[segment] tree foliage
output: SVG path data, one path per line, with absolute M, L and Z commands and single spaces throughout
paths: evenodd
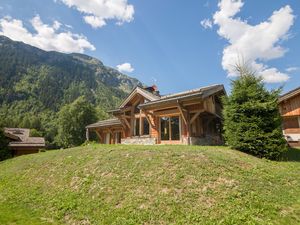
M 224 119 L 224 134 L 227 144 L 232 147 L 241 151 L 252 154 L 259 157 L 264 157 L 270 159 L 278 159 L 287 148 L 286 143 L 282 134 L 281 125 L 281 118 L 280 116 L 277 102 L 280 90 L 276 90 L 268 91 L 265 87 L 260 77 L 258 77 L 245 66 L 236 66 L 240 76 L 231 82 L 232 90 L 231 94 L 223 99 L 224 107 L 223 113 Z
M 56 140 L 59 146 L 68 147 L 76 146 L 82 144 L 85 140 L 85 128 L 88 124 L 96 122 L 97 118 L 95 108 L 87 101 L 85 97 L 81 96 L 72 103 L 64 106 L 59 112 L 58 125 L 58 134 Z
M 12 156 L 11 153 L 11 152 L 8 147 L 8 139 L 5 137 L 3 128 L 0 128 L 0 161 L 10 158 Z

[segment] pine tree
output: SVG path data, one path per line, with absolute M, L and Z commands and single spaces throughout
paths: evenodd
M 283 152 L 287 151 L 287 145 L 282 133 L 281 126 L 281 118 L 280 116 L 277 101 L 281 89 L 268 91 L 265 87 L 261 77 L 256 76 L 256 74 L 244 66 L 237 66 L 237 71 L 240 76 L 231 82 L 232 90 L 231 95 L 223 99 L 224 107 L 223 113 L 224 119 L 224 136 L 227 144 L 233 148 L 256 156 L 271 159 L 279 159 Z

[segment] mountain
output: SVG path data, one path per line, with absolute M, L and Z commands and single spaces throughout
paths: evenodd
M 4 36 L 0 36 L 0 116 L 2 119 L 2 124 L 6 126 L 33 127 L 39 130 L 45 130 L 50 119 L 55 120 L 56 114 L 63 106 L 72 102 L 80 96 L 85 96 L 91 104 L 98 108 L 100 117 L 105 117 L 105 111 L 118 105 L 120 102 L 133 87 L 141 84 L 138 80 L 125 75 L 112 68 L 106 66 L 98 59 L 82 54 L 73 53 L 71 54 L 66 54 L 53 51 L 48 52 L 23 43 L 14 41 Z

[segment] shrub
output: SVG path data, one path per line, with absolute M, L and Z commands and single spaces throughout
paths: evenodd
M 231 82 L 232 90 L 231 95 L 223 98 L 224 108 L 223 112 L 224 120 L 224 136 L 227 144 L 233 148 L 260 157 L 271 159 L 279 159 L 283 152 L 287 151 L 287 145 L 282 133 L 281 126 L 281 118 L 280 116 L 277 102 L 280 90 L 267 91 L 261 78 L 256 75 L 244 66 L 236 66 L 240 76 Z

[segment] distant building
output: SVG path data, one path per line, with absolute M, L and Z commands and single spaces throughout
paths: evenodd
M 299 87 L 283 95 L 279 98 L 279 107 L 282 118 L 283 124 L 282 123 L 283 129 L 283 133 L 290 146 L 300 146 L 300 87 Z
M 223 85 L 213 85 L 183 92 L 162 96 L 159 93 L 156 86 L 148 87 L 135 87 L 132 91 L 117 109 L 109 111 L 115 118 L 88 125 L 86 128 L 87 139 L 89 139 L 89 131 L 95 131 L 101 143 L 112 144 L 120 143 L 125 144 L 204 144 L 222 144 L 223 142 L 221 134 L 222 118 L 221 112 L 222 108 L 221 97 L 226 94 Z
M 45 148 L 45 139 L 42 137 L 30 137 L 30 131 L 29 129 L 17 128 L 4 128 L 4 132 L 5 136 L 9 139 L 9 147 L 13 153 L 13 156 L 17 156 L 27 154 L 36 153 L 40 151 L 38 150 Z

